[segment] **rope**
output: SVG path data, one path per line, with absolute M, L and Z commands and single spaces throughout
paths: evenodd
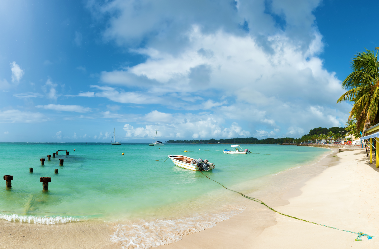
M 338 228 L 329 226 L 306 220 L 292 216 L 279 212 L 269 206 L 259 199 L 248 196 L 242 193 L 231 189 L 226 187 L 217 181 L 210 178 L 201 171 L 200 171 L 205 177 L 214 182 L 220 185 L 224 188 L 230 191 L 237 193 L 246 198 L 259 203 L 263 205 L 274 212 L 284 216 L 289 217 L 294 219 L 321 226 L 334 229 L 337 230 L 351 233 L 356 234 L 358 235 L 355 241 L 362 241 L 361 237 L 363 236 L 367 236 L 368 240 L 372 239 L 375 236 L 371 236 L 362 232 L 355 232 L 347 230 L 339 229 Z

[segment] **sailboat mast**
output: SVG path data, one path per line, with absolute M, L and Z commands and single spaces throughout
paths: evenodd
M 115 137 L 115 127 L 114 130 L 114 142 L 116 142 Z

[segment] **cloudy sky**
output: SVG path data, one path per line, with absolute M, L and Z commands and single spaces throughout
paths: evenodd
M 351 71 L 350 62 L 356 53 L 378 46 L 377 1 L 317 0 L 158 0 L 116 0 L 112 1 L 78 0 L 1 0 L 0 8 L 0 142 L 110 142 L 115 128 L 117 140 L 123 142 L 150 142 L 154 140 L 227 138 L 236 137 L 300 137 L 315 127 L 345 126 L 351 104 L 335 104 L 342 93 L 341 83 Z

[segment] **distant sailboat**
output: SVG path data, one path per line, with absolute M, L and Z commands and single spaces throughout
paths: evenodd
M 160 141 L 156 141 L 156 142 L 149 144 L 149 146 L 161 145 L 165 145 Z M 156 137 L 157 135 L 157 129 L 156 131 Z
M 121 143 L 117 142 L 116 143 L 115 134 L 115 127 L 114 130 L 114 142 L 110 144 L 115 145 L 121 145 Z

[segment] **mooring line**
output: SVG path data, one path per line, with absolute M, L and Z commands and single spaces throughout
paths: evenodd
M 213 179 L 212 179 L 206 175 L 201 171 L 200 171 L 205 177 L 214 182 L 220 185 L 224 188 L 230 191 L 237 193 L 246 198 L 259 203 L 263 205 L 274 212 L 284 216 L 292 218 L 297 220 L 302 221 L 316 225 L 322 226 L 324 227 L 331 228 L 337 230 L 351 233 L 356 234 L 358 235 L 355 241 L 362 241 L 361 237 L 363 236 L 367 236 L 368 240 L 372 239 L 375 236 L 371 236 L 362 232 L 357 232 L 346 230 L 340 229 L 333 227 L 306 220 L 292 216 L 279 212 L 276 210 L 272 208 L 259 199 L 248 196 L 242 193 L 231 189 L 226 187 L 217 181 Z

